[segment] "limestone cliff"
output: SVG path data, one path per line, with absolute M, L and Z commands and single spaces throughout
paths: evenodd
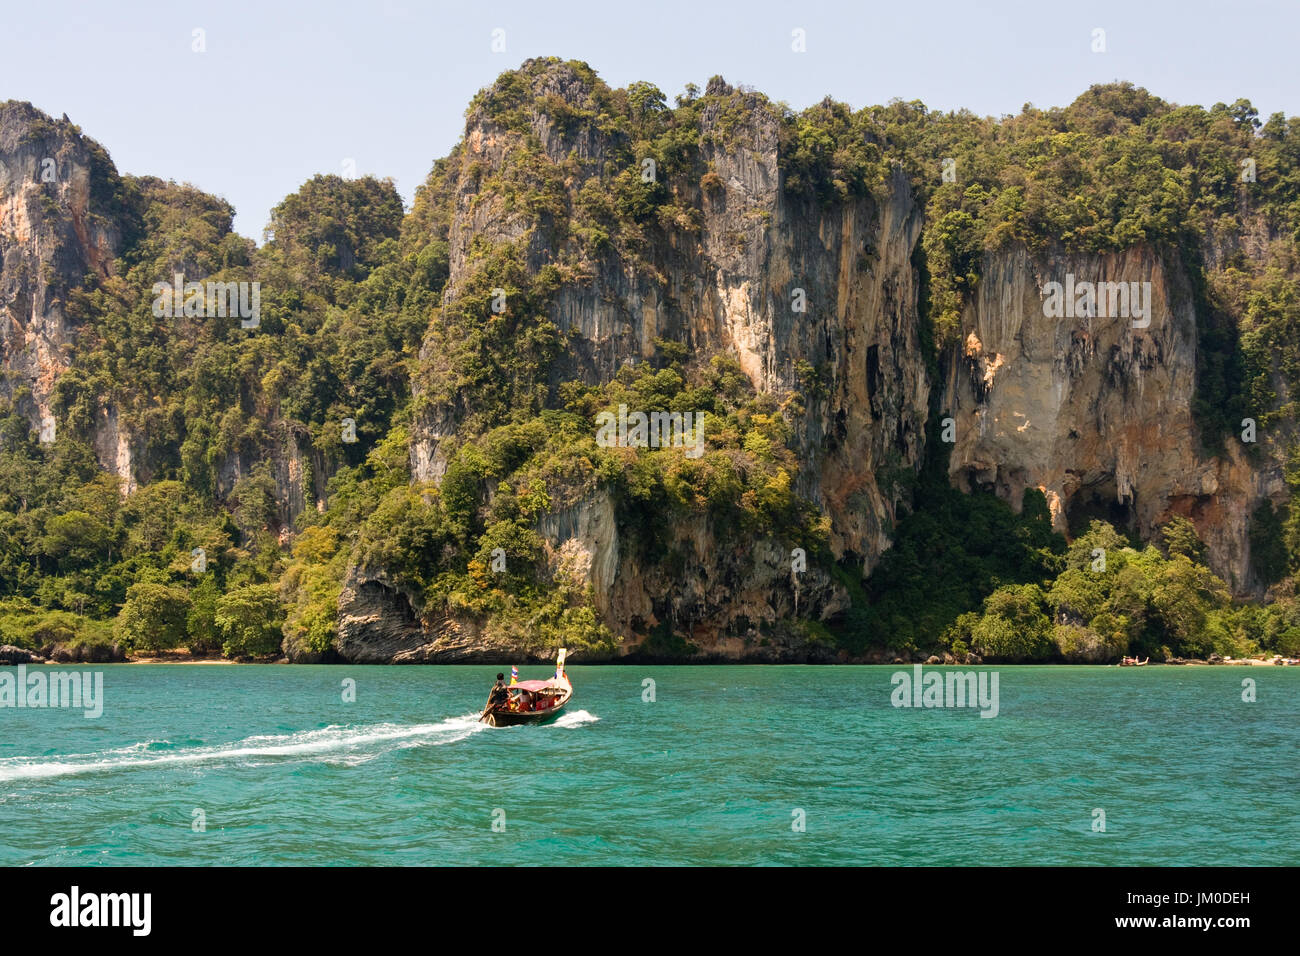
M 1026 487 L 1044 491 L 1057 528 L 1065 532 L 1096 516 L 1126 527 L 1134 524 L 1144 539 L 1176 513 L 1192 519 L 1206 545 L 1211 566 L 1240 593 L 1252 586 L 1247 531 L 1251 512 L 1262 498 L 1286 499 L 1281 464 L 1267 455 L 1248 462 L 1242 444 L 1231 441 L 1221 456 L 1206 453 L 1192 411 L 1197 369 L 1197 314 L 1185 269 L 1176 257 L 1142 246 L 1112 256 L 1053 253 L 1035 257 L 1020 247 L 985 257 L 980 286 L 962 316 L 962 347 L 953 351 L 946 370 L 945 405 L 954 420 L 951 475 L 963 487 L 989 486 L 1017 508 Z M 1050 317 L 1049 282 L 1064 284 L 1124 283 L 1129 290 L 1150 284 L 1150 314 L 1138 317 L 1100 298 L 1069 315 Z
M 47 442 L 68 424 L 60 421 L 54 403 L 56 382 L 77 363 L 79 347 L 95 341 L 95 312 L 69 307 L 74 296 L 121 277 L 138 259 L 138 245 L 153 243 L 164 259 L 145 278 L 145 287 L 179 273 L 196 282 L 209 277 L 218 263 L 204 241 L 227 242 L 223 257 L 252 244 L 231 234 L 232 209 L 223 201 L 192 188 L 147 177 L 120 177 L 105 150 L 65 117 L 55 121 L 27 103 L 0 103 L 0 398 L 10 399 Z M 270 463 L 277 509 L 275 528 L 287 527 L 304 509 L 318 507 L 335 464 L 303 441 L 302 426 L 272 418 L 257 448 L 234 448 L 215 461 L 214 492 L 223 500 L 261 461 Z M 155 478 L 160 458 L 174 457 L 175 449 L 153 448 L 141 410 L 119 393 L 132 384 L 129 380 L 97 383 L 80 430 L 103 468 L 119 477 L 122 493 L 129 494 Z M 172 352 L 175 371 L 184 368 L 202 331 L 200 324 L 177 321 L 169 332 L 184 340 L 185 349 Z M 135 348 L 144 347 L 152 332 L 146 319 L 134 322 Z M 123 299 L 121 308 L 142 313 L 150 300 L 141 295 Z M 206 236 L 193 220 L 210 218 L 215 227 Z M 147 406 L 164 397 L 147 395 L 133 403 Z M 311 485 L 304 486 L 304 463 L 310 462 Z
M 1251 517 L 1260 502 L 1288 503 L 1280 440 L 1262 429 L 1257 443 L 1207 441 L 1195 414 L 1205 313 L 1197 278 L 1245 259 L 1261 262 L 1279 227 L 1242 213 L 1194 264 L 1169 247 L 1143 244 L 1103 255 L 989 242 L 965 296 L 956 343 L 929 350 L 924 189 L 882 145 L 870 184 L 826 196 L 790 185 L 791 117 L 762 97 L 714 78 L 703 98 L 687 100 L 656 170 L 629 116 L 658 105 L 629 106 L 578 64 L 531 60 L 474 100 L 462 138 L 405 218 L 394 190 L 389 229 L 356 229 L 327 187 L 297 204 L 304 220 L 259 251 L 230 231 L 230 206 L 189 187 L 118 176 L 104 151 L 67 120 L 53 121 L 27 104 L 0 104 L 0 394 L 40 429 L 65 391 L 78 401 L 84 440 L 129 495 L 162 473 L 201 485 L 204 500 L 249 522 L 238 534 L 287 545 L 309 510 L 324 511 L 340 464 L 360 466 L 387 434 L 399 491 L 431 500 L 462 445 L 489 429 L 565 407 L 565 386 L 605 386 L 630 370 L 668 364 L 696 373 L 725 356 L 789 428 L 793 489 L 824 521 L 828 557 L 795 574 L 791 551 L 809 543 L 763 526 L 738 535 L 699 511 L 666 527 L 653 554 L 636 538 L 615 488 L 588 475 L 547 478 L 548 509 L 530 520 L 541 542 L 538 580 L 568 579 L 629 652 L 674 659 L 834 660 L 815 635 L 851 603 L 847 568 L 869 577 L 911 504 L 912 478 L 933 453 L 927 435 L 952 442 L 948 476 L 961 489 L 989 488 L 1017 508 L 1027 487 L 1044 491 L 1057 530 L 1072 533 L 1099 516 L 1148 537 L 1174 514 L 1191 518 L 1206 545 L 1209 563 L 1241 595 L 1262 593 L 1250 552 Z M 498 623 L 432 600 L 383 560 L 341 561 L 358 542 L 345 539 L 331 584 L 340 593 L 335 644 L 294 658 L 370 663 L 483 660 L 548 651 L 519 647 Z M 150 322 L 139 291 L 176 270 L 196 281 L 215 274 L 272 276 L 258 349 L 212 325 Z M 504 291 L 543 335 L 506 347 L 539 350 L 534 380 L 464 379 L 452 363 L 459 311 Z M 174 384 L 186 402 L 117 401 L 118 371 L 146 354 L 169 373 L 202 364 L 201 374 L 150 379 Z M 76 304 L 84 290 L 100 292 L 121 347 L 93 375 L 77 378 L 78 339 L 101 317 Z M 338 440 L 342 395 L 373 414 L 345 411 L 374 441 Z M 617 186 L 629 206 L 604 220 L 592 213 Z M 354 346 L 387 334 L 392 350 L 377 356 Z M 464 533 L 453 550 L 462 572 L 475 535 Z M 472 491 L 485 509 L 499 490 L 485 479 Z M 169 431 L 168 447 L 151 446 L 150 420 Z M 371 376 L 359 394 L 347 395 L 348 378 Z M 410 489 L 400 463 L 409 431 Z M 350 200 L 367 211 L 374 205 L 363 189 Z M 334 368 L 316 349 L 337 345 Z M 627 183 L 646 183 L 644 205 Z M 1076 297 L 1087 284 L 1106 292 Z
M 567 353 L 551 372 L 551 385 L 574 378 L 595 384 L 654 354 L 656 338 L 681 343 L 699 363 L 720 352 L 736 357 L 755 390 L 785 398 L 802 389 L 795 370 L 802 366 L 823 371 L 819 393 L 804 395 L 805 409 L 795 420 L 798 490 L 830 515 L 832 552 L 872 563 L 886 546 L 902 492 L 899 477 L 921 460 L 930 387 L 918 338 L 916 278 L 911 261 L 922 221 L 905 178 L 896 172 L 878 198 L 827 206 L 785 193 L 779 168 L 777 115 L 756 103 L 723 137 L 721 107 L 705 108 L 701 118 L 699 167 L 713 185 L 682 177 L 671 186 L 694 214 L 694 222 L 658 230 L 639 254 L 593 250 L 571 233 L 511 208 L 502 196 L 479 192 L 479 184 L 508 168 L 525 137 L 499 127 L 478 111 L 468 117 L 450 237 L 450 278 L 444 300 L 452 302 L 474 274 L 474 247 L 522 240 L 530 272 L 567 259 L 581 263 L 579 279 L 560 287 L 548 315 L 566 339 Z M 798 614 L 822 619 L 847 606 L 847 595 L 822 569 L 791 575 L 789 550 L 801 543 L 760 540 L 734 550 L 719 550 L 712 530 L 703 520 L 672 529 L 684 567 L 645 566 L 625 547 L 605 493 L 599 490 L 544 522 L 541 529 L 555 558 L 567 557 L 610 627 L 631 639 L 668 621 L 706 654 L 774 656 L 757 645 L 755 625 L 774 625 Z M 589 125 L 565 129 L 539 108 L 530 115 L 531 133 L 554 165 L 574 156 L 590 162 L 580 168 L 592 176 L 615 145 Z M 440 480 L 446 465 L 445 446 L 465 412 L 455 397 L 427 408 L 411 452 L 415 480 Z M 378 603 L 399 599 L 383 589 L 376 570 L 360 573 L 343 597 L 343 646 L 384 640 L 361 623 L 374 617 L 356 604 L 369 587 Z M 559 66 L 542 74 L 531 91 L 535 102 L 554 94 L 578 108 L 592 93 L 572 71 Z M 577 176 L 564 183 L 572 207 L 585 182 Z M 437 364 L 437 348 L 427 346 L 422 360 Z M 410 633 L 412 647 L 430 637 Z
M 67 367 L 75 330 L 66 313 L 69 292 L 82 284 L 87 276 L 108 276 L 112 271 L 122 235 L 103 196 L 113 171 L 101 147 L 65 118 L 55 122 L 27 103 L 0 103 L 0 395 L 11 399 L 22 389 L 29 396 L 19 404 L 37 430 L 51 415 L 51 398 L 55 383 Z M 129 450 L 110 422 L 101 449 L 101 462 L 108 468 L 129 470 Z

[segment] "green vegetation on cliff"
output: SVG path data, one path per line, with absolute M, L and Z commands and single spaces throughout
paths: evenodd
M 499 163 L 465 163 L 466 144 L 436 164 L 408 212 L 390 181 L 317 176 L 275 208 L 261 248 L 231 232 L 231 207 L 190 187 L 116 174 L 97 153 L 93 209 L 118 223 L 124 244 L 112 275 L 68 291 L 66 310 L 77 334 L 52 398 L 58 438 L 42 443 L 30 425 L 30 392 L 0 402 L 0 632 L 23 645 L 117 641 L 142 651 L 177 646 L 237 656 L 328 654 L 338 637 L 338 600 L 353 572 L 376 572 L 430 625 L 450 616 L 475 619 L 488 637 L 609 652 L 620 642 L 539 528 L 598 492 L 608 496 L 626 545 L 646 564 L 672 569 L 683 559 L 671 530 L 681 518 L 706 516 L 719 546 L 742 550 L 760 538 L 805 548 L 810 562 L 834 575 L 852 606 L 829 622 L 801 621 L 802 632 L 849 651 L 972 651 L 991 658 L 1109 660 L 1118 654 L 1296 653 L 1300 631 L 1293 576 L 1300 568 L 1300 445 L 1291 453 L 1290 504 L 1261 503 L 1250 525 L 1256 577 L 1273 588 L 1267 606 L 1234 603 L 1178 520 L 1147 545 L 1099 522 L 1070 543 L 1052 531 L 1043 495 L 1029 491 L 1018 513 L 986 493 L 966 495 L 949 486 L 943 443 L 931 440 L 922 473 L 894 476 L 912 494 L 871 577 L 861 580 L 861 555 L 833 561 L 829 517 L 798 489 L 802 463 L 791 449 L 800 414 L 822 386 L 822 369 L 798 368 L 803 394 L 759 395 L 733 360 L 665 339 L 594 383 L 577 369 L 580 338 L 556 327 L 556 302 L 607 256 L 659 277 L 660 251 L 699 234 L 703 208 L 724 190 L 712 159 L 770 137 L 791 209 L 825 208 L 880 196 L 897 169 L 907 174 L 925 216 L 915 260 L 923 287 L 923 341 L 936 352 L 954 347 L 961 310 L 980 281 L 985 255 L 1008 246 L 1107 252 L 1144 244 L 1180 256 L 1195 285 L 1200 332 L 1197 414 L 1212 448 L 1249 416 L 1289 443 L 1300 379 L 1300 121 L 1276 115 L 1262 122 L 1248 102 L 1181 108 L 1124 83 L 1093 87 L 1071 105 L 993 120 L 896 101 L 855 111 L 830 99 L 798 112 L 716 77 L 670 102 L 649 82 L 611 90 L 584 64 L 539 59 L 502 76 L 469 105 Z M 704 412 L 709 423 L 703 452 L 599 447 L 592 422 L 622 404 L 647 412 Z M 261 283 L 261 323 L 253 335 L 229 318 L 155 317 L 153 284 L 184 279 Z M 441 481 L 414 482 L 411 449 L 418 435 L 445 424 Z M 134 490 L 100 468 L 94 445 L 112 430 L 130 437 Z M 457 243 L 455 217 L 500 207 L 513 230 Z M 649 636 L 657 647 L 687 646 L 663 621 Z

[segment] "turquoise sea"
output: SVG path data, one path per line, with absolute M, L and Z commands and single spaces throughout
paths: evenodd
M 575 702 L 554 726 L 491 729 L 473 720 L 499 667 L 103 665 L 104 714 L 89 720 L 79 710 L 0 708 L 0 865 L 354 865 L 505 864 L 1248 865 L 1300 863 L 1293 825 L 1300 807 L 1300 669 L 1272 667 L 996 667 L 1000 713 L 990 720 L 974 709 L 893 707 L 891 675 L 911 667 L 570 666 Z M 1256 703 L 1242 702 L 1244 679 L 1255 681 Z M 344 702 L 343 680 L 356 681 L 356 702 Z M 547 668 L 523 666 L 521 678 L 549 676 Z

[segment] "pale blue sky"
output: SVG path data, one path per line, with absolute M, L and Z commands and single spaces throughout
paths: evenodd
M 0 98 L 27 100 L 56 117 L 64 112 L 109 150 L 120 171 L 190 182 L 235 204 L 237 230 L 259 240 L 270 208 L 316 172 L 344 172 L 343 160 L 353 158 L 358 174 L 392 175 L 407 202 L 435 158 L 445 155 L 463 131 L 463 111 L 474 92 L 532 55 L 584 59 L 612 86 L 648 79 L 671 96 L 716 73 L 801 108 L 829 94 L 856 107 L 896 97 L 992 115 L 1018 112 L 1026 101 L 1043 107 L 1068 104 L 1091 83 L 1126 78 L 1173 102 L 1208 104 L 1248 97 L 1262 114 L 1300 112 L 1300 5 L 1293 0 L 1140 0 L 1057 3 L 1046 0 L 950 0 L 805 2 L 676 0 L 528 0 L 524 2 L 423 2 L 404 0 L 286 2 L 125 0 L 115 3 L 3 0 L 0 27 Z M 806 30 L 807 53 L 791 52 L 791 30 Z M 505 29 L 507 52 L 491 52 L 491 32 Z M 1091 52 L 1095 27 L 1106 30 L 1106 53 Z M 206 53 L 191 52 L 195 28 L 205 30 Z

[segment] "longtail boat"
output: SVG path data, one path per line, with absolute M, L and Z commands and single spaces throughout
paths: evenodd
M 1135 657 L 1124 656 L 1118 666 L 1145 666 L 1149 661 L 1149 656 L 1147 659 L 1140 661 Z
M 494 727 L 549 723 L 559 717 L 573 696 L 573 688 L 564 669 L 566 650 L 560 647 L 554 675 L 550 679 L 520 681 L 507 687 L 509 695 L 505 702 L 485 708 L 478 720 Z

